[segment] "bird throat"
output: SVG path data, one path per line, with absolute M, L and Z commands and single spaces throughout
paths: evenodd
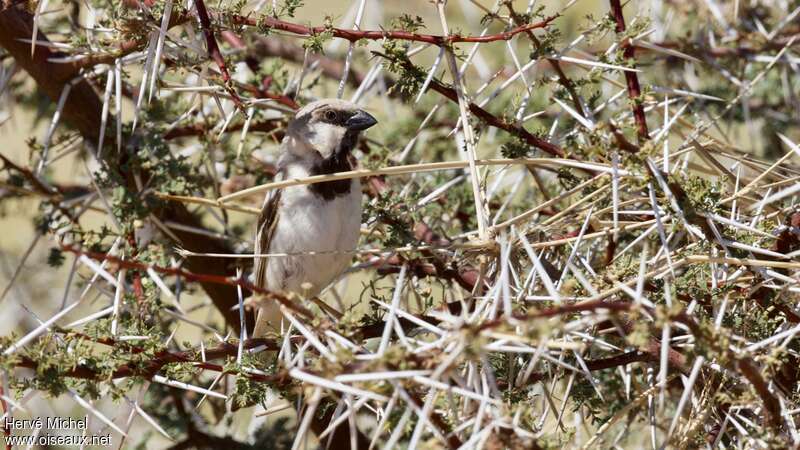
M 315 163 L 310 170 L 311 175 L 320 175 L 353 170 L 348 158 L 356 143 L 358 137 L 357 133 L 347 132 L 340 143 L 338 148 L 329 156 Z M 332 200 L 339 196 L 342 196 L 350 193 L 352 183 L 351 179 L 330 181 L 308 185 L 308 189 L 314 194 L 326 200 Z

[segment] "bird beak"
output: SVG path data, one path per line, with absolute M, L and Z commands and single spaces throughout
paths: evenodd
M 377 121 L 373 116 L 366 112 L 360 110 L 346 121 L 345 125 L 349 130 L 358 131 L 362 131 L 367 129 L 375 125 Z

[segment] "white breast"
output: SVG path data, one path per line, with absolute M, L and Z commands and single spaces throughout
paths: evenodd
M 349 193 L 328 201 L 313 193 L 305 186 L 286 187 L 282 193 L 277 224 L 268 253 L 284 253 L 290 256 L 271 256 L 267 266 L 267 289 L 304 293 L 311 296 L 316 295 L 342 273 L 349 265 L 358 242 L 361 217 L 361 197 L 360 182 L 354 179 Z M 287 179 L 308 176 L 301 167 L 287 172 Z M 304 282 L 312 286 L 308 292 L 302 289 Z

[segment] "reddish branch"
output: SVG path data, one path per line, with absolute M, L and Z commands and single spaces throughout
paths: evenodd
M 618 148 L 627 152 L 632 153 L 637 153 L 640 149 L 640 147 L 630 142 L 620 130 L 612 123 L 608 123 L 609 127 L 615 139 L 616 144 Z
M 618 367 L 637 362 L 650 362 L 657 361 L 657 357 L 651 354 L 634 350 L 632 351 L 606 358 L 597 359 L 589 361 L 585 361 L 587 367 L 589 371 L 601 370 Z
M 565 153 L 562 148 L 539 137 L 529 132 L 523 127 L 506 121 L 496 116 L 474 103 L 471 102 L 467 105 L 471 113 L 490 126 L 501 129 L 519 138 L 528 144 L 556 157 L 564 157 Z M 458 98 L 456 91 L 451 87 L 447 86 L 438 80 L 432 79 L 428 87 L 437 92 L 453 102 L 458 103 Z M 420 70 L 407 59 L 400 60 L 394 57 L 377 52 L 372 53 L 387 59 L 401 64 L 407 70 L 412 73 L 416 73 Z
M 78 255 L 82 255 L 98 261 L 107 261 L 125 269 L 141 271 L 145 272 L 150 269 L 162 274 L 178 276 L 187 280 L 207 284 L 216 284 L 230 286 L 238 286 L 266 297 L 270 300 L 276 301 L 307 318 L 313 318 L 313 313 L 284 295 L 267 290 L 252 284 L 245 276 L 237 277 L 213 274 L 197 273 L 190 272 L 177 267 L 164 267 L 126 260 L 104 253 L 86 251 L 67 245 L 60 245 L 63 250 Z
M 44 195 L 59 195 L 60 193 L 58 190 L 50 186 L 46 185 L 28 169 L 18 165 L 4 155 L 0 153 L 0 159 L 3 163 L 3 169 L 11 169 L 17 172 L 25 178 L 33 187 L 37 191 Z
M 479 276 L 478 269 L 468 264 L 457 267 L 429 251 L 421 251 L 423 258 L 410 260 L 397 255 L 379 259 L 371 264 L 381 274 L 397 273 L 403 264 L 407 264 L 411 273 L 420 278 L 432 277 L 456 283 L 469 292 L 472 292 L 478 282 Z M 424 222 L 419 222 L 413 225 L 414 236 L 420 243 L 428 245 L 446 246 L 450 244 L 450 241 L 439 236 Z
M 4 155 L 0 154 L 0 159 L 3 163 L 2 169 L 16 172 L 30 183 L 32 190 L 28 191 L 24 189 L 20 191 L 14 186 L 9 186 L 10 190 L 28 194 L 33 193 L 52 199 L 57 209 L 67 218 L 77 225 L 78 221 L 71 210 L 62 204 L 65 194 L 76 194 L 82 192 L 86 192 L 82 186 L 71 186 L 67 187 L 56 185 L 50 186 L 44 183 L 29 169 L 16 164 Z
M 549 26 L 559 15 L 555 15 L 538 22 L 526 24 L 501 33 L 479 36 L 443 35 L 421 34 L 398 30 L 356 30 L 322 26 L 307 26 L 286 21 L 270 16 L 255 18 L 233 14 L 223 16 L 212 12 L 210 16 L 201 0 L 198 4 L 198 10 L 210 53 L 217 63 L 216 57 L 212 52 L 212 46 L 219 52 L 217 44 L 210 27 L 210 19 L 211 15 L 228 20 L 233 24 L 278 30 L 302 36 L 310 36 L 329 33 L 334 37 L 345 39 L 354 42 L 360 40 L 375 40 L 392 39 L 422 42 L 439 46 L 448 45 L 461 42 L 466 43 L 484 43 L 507 40 L 520 33 Z M 146 43 L 139 40 L 131 40 L 119 44 L 117 53 L 87 57 L 77 63 L 80 67 L 90 67 L 97 64 L 106 64 L 135 51 L 141 50 Z M 186 15 L 176 15 L 174 19 L 170 19 L 170 28 L 184 23 L 190 18 Z M 213 43 L 209 42 L 209 33 L 211 39 Z
M 225 62 L 215 37 L 209 15 L 203 0 L 195 0 L 195 4 L 202 31 L 206 39 L 207 47 L 210 56 L 218 66 L 222 75 L 225 85 L 237 106 L 241 108 L 243 104 L 237 93 L 233 90 L 231 85 L 232 81 Z
M 539 28 L 545 28 L 559 16 L 557 15 L 551 16 L 539 22 L 522 25 L 505 32 L 495 34 L 479 36 L 463 36 L 455 34 L 446 36 L 438 35 L 421 34 L 404 31 L 378 30 L 356 30 L 322 26 L 311 27 L 285 21 L 269 16 L 263 16 L 259 18 L 246 17 L 235 15 L 230 18 L 235 24 L 253 26 L 278 30 L 305 36 L 311 36 L 329 33 L 334 37 L 345 39 L 352 42 L 363 40 L 378 40 L 389 39 L 422 42 L 439 46 L 450 45 L 456 43 L 485 43 L 498 41 L 509 40 L 517 34 Z
M 770 390 L 766 381 L 750 357 L 737 360 L 737 367 L 754 388 L 756 392 L 764 404 L 765 410 L 765 419 L 768 426 L 778 429 L 781 424 L 782 408 L 779 400 Z
M 470 102 L 468 106 L 471 112 L 477 117 L 489 125 L 493 127 L 501 129 L 521 139 L 528 144 L 556 157 L 564 157 L 565 153 L 562 148 L 539 137 L 529 132 L 521 126 L 506 121 L 490 113 L 481 107 L 474 103 Z M 450 100 L 457 103 L 458 99 L 457 95 L 454 89 L 446 86 L 437 81 L 432 81 L 429 86 L 432 89 L 446 97 Z
M 602 310 L 607 310 L 617 312 L 622 312 L 629 311 L 635 306 L 627 302 L 612 302 L 601 300 L 594 300 L 577 303 L 570 303 L 552 307 L 532 311 L 525 313 L 517 313 L 513 315 L 513 318 L 520 321 L 526 321 L 534 319 L 547 318 L 573 313 Z M 493 328 L 503 324 L 507 321 L 504 317 L 490 321 L 486 321 L 480 324 L 479 330 L 483 330 Z
M 272 80 L 271 77 L 264 78 L 260 86 L 256 86 L 249 84 L 241 84 L 242 88 L 250 92 L 258 98 L 267 98 L 272 99 L 279 103 L 292 109 L 299 109 L 299 104 L 292 98 L 286 95 L 269 92 L 269 88 Z M 241 50 L 245 50 L 246 46 L 243 40 L 233 32 L 229 31 L 224 31 L 220 34 L 224 40 L 235 49 Z M 246 55 L 244 59 L 245 62 L 253 73 L 258 73 L 260 69 L 260 65 L 257 59 L 252 55 Z
M 389 257 L 380 259 L 376 261 L 372 264 L 380 275 L 385 275 L 399 272 L 400 268 L 403 264 L 408 264 L 410 273 L 419 278 L 426 278 L 430 277 L 442 280 L 455 282 L 467 291 L 471 291 L 478 279 L 478 269 L 468 265 L 460 268 L 448 266 L 446 262 L 439 260 L 432 260 L 435 262 L 426 262 L 423 258 L 418 259 L 408 260 L 403 258 L 398 255 L 394 255 Z
M 152 359 L 137 363 L 122 364 L 108 375 L 95 368 L 79 364 L 63 373 L 67 377 L 102 381 L 108 378 L 114 379 L 135 376 L 141 376 L 149 379 L 158 373 L 165 365 L 175 363 L 192 363 L 197 368 L 235 375 L 240 372 L 233 370 L 227 370 L 221 365 L 206 362 L 199 360 L 198 352 L 193 350 L 180 352 L 171 352 L 164 350 L 156 352 Z M 224 343 L 204 351 L 206 361 L 237 355 L 239 345 L 231 343 Z M 268 339 L 250 339 L 242 343 L 243 349 L 248 350 L 263 346 L 268 350 L 278 350 L 280 345 Z M 243 375 L 256 381 L 273 383 L 279 381 L 288 379 L 286 373 L 280 373 L 273 375 L 264 375 L 255 373 L 245 372 Z M 21 356 L 16 366 L 35 370 L 39 369 L 39 363 L 27 357 Z M 129 351 L 133 354 L 142 353 L 143 349 L 134 347 Z
M 629 99 L 632 103 L 633 116 L 637 127 L 637 135 L 640 144 L 649 139 L 649 134 L 644 111 L 641 99 L 641 91 L 640 86 L 636 72 L 629 71 L 625 71 L 625 75 Z M 620 0 L 610 0 L 612 14 L 616 23 L 616 32 L 619 34 L 624 33 L 626 29 L 623 12 Z M 621 45 L 623 49 L 623 55 L 626 60 L 635 61 L 635 47 L 626 39 Z

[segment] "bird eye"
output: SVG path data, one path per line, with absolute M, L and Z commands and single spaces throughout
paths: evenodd
M 327 110 L 326 112 L 325 110 L 324 116 L 326 120 L 331 121 L 335 120 L 337 116 L 336 112 L 332 110 Z

